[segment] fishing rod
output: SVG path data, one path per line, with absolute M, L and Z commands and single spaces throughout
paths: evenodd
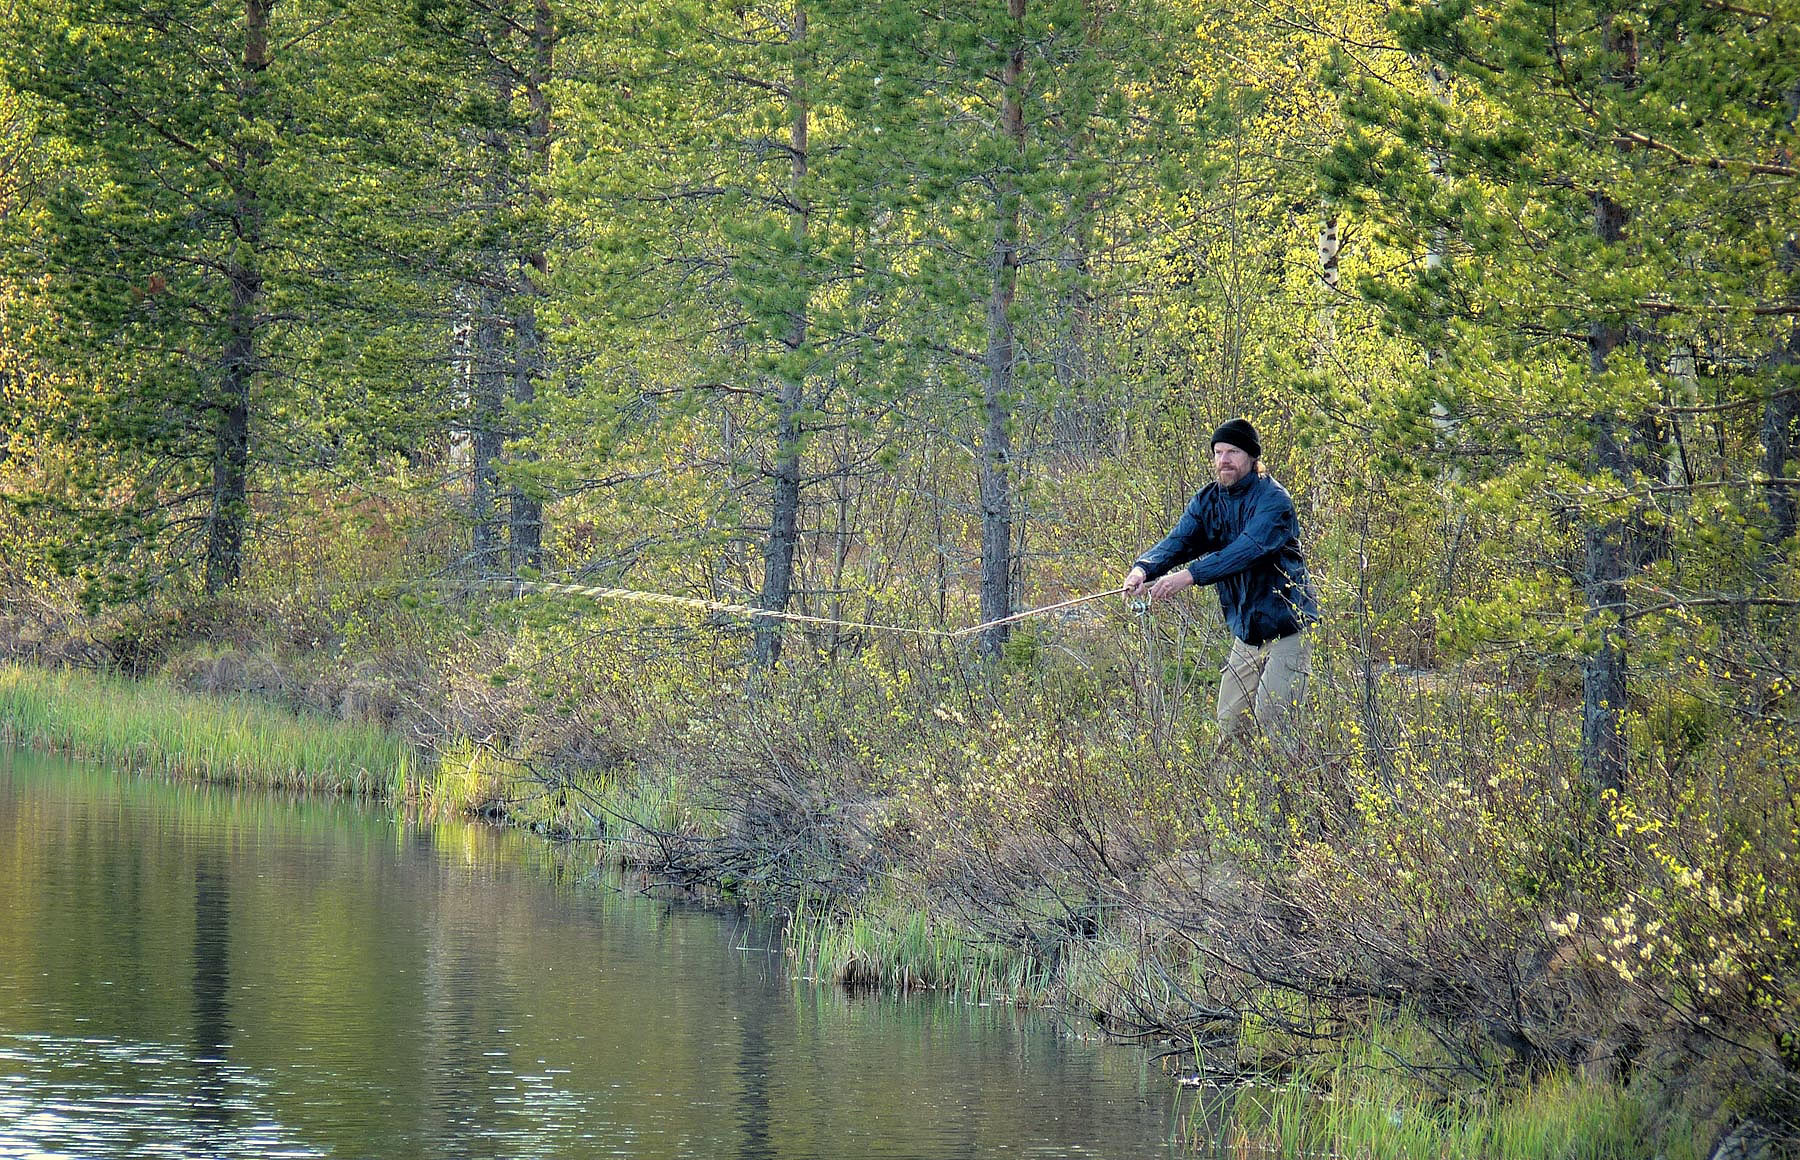
M 544 581 L 506 581 L 517 592 L 533 592 L 672 607 L 765 620 L 929 638 L 956 640 L 988 630 L 1123 593 L 1123 585 L 1028 609 L 961 629 L 947 630 L 849 620 L 669 594 L 606 586 L 586 586 Z

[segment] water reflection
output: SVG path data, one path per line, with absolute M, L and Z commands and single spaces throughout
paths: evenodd
M 176 787 L 17 758 L 0 777 L 0 1160 L 26 1156 L 562 1157 L 804 1157 L 1139 1156 L 1176 1153 L 1170 1090 L 1131 1053 L 1063 1040 L 1048 1023 L 1002 1008 L 853 997 L 792 981 L 770 932 L 594 886 L 591 874 L 532 840 L 460 825 L 416 829 L 340 804 Z
M 770 1008 L 765 1005 L 753 1005 L 743 1014 L 736 1068 L 739 1116 L 742 1139 L 736 1154 L 742 1160 L 774 1160 L 777 1155 L 772 1146 L 770 1132 L 770 1096 L 768 1088 L 772 1057 L 766 1024 Z
M 226 882 L 211 853 L 200 856 L 194 872 L 195 921 L 194 940 L 193 995 L 196 1082 L 190 1103 L 196 1123 L 205 1128 L 222 1129 L 229 1119 L 227 1099 L 227 1053 L 230 1047 L 229 960 L 230 936 L 229 896 Z

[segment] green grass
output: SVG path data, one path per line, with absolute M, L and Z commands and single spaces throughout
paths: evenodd
M 1659 1151 L 1649 1111 L 1639 1098 L 1618 1086 L 1560 1072 L 1523 1085 L 1458 1086 L 1442 1073 L 1415 1075 L 1392 1052 L 1396 1040 L 1409 1038 L 1402 1019 L 1370 1028 L 1364 1038 L 1344 1041 L 1331 1064 L 1313 1066 L 1281 1088 L 1246 1087 L 1236 1092 L 1230 1114 L 1195 1141 L 1236 1157 L 1348 1157 L 1360 1160 L 1640 1160 L 1675 1154 Z
M 590 775 L 584 783 L 592 809 L 597 836 L 627 851 L 650 834 L 675 834 L 709 836 L 719 832 L 720 822 L 713 813 L 702 809 L 696 799 L 691 779 L 676 769 L 652 765 L 603 771 Z
M 521 772 L 517 765 L 478 745 L 462 740 L 449 746 L 434 765 L 420 770 L 415 780 L 400 782 L 397 798 L 416 803 L 423 813 L 446 819 L 477 812 L 509 799 L 509 787 L 519 780 Z
M 1523 1090 L 1480 1100 L 1462 1099 L 1446 1105 L 1420 1084 L 1372 1092 L 1346 1072 L 1325 1092 L 1298 1084 L 1276 1091 L 1247 1089 L 1239 1094 L 1225 1136 L 1230 1152 L 1254 1156 L 1354 1157 L 1375 1160 L 1644 1160 L 1656 1154 L 1643 1105 L 1619 1089 L 1566 1076 L 1540 1081 Z
M 10 665 L 0 668 L 0 737 L 17 744 L 67 753 L 136 770 L 237 784 L 385 796 L 404 783 L 415 758 L 406 742 L 376 727 L 301 715 L 246 698 L 204 698 L 159 684 L 67 670 L 51 672 Z
M 970 938 L 922 909 L 893 903 L 871 907 L 850 915 L 810 913 L 803 904 L 790 919 L 785 936 L 786 952 L 802 978 L 832 981 L 847 986 L 901 990 L 936 989 L 962 996 L 992 998 L 1024 1003 L 1037 1002 L 1045 996 L 1042 967 L 1028 955 L 1009 947 Z

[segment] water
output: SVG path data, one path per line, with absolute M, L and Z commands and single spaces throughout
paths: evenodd
M 609 888 L 563 855 L 525 836 L 466 825 L 410 827 L 349 804 L 167 784 L 21 754 L 0 754 L 0 1159 L 146 1157 L 590 1158 L 1133 1157 L 1180 1154 L 1177 1097 L 1137 1053 L 1073 1038 L 1047 1018 L 933 999 L 860 998 L 792 979 L 769 929 Z

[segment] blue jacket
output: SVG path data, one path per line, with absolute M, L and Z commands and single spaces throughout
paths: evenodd
M 1210 483 L 1192 499 L 1172 532 L 1135 562 L 1152 581 L 1185 561 L 1196 584 L 1216 584 L 1224 619 L 1235 636 L 1253 646 L 1296 632 L 1319 619 L 1319 611 L 1299 542 L 1297 517 L 1290 494 L 1272 477 L 1253 472 L 1227 489 Z

